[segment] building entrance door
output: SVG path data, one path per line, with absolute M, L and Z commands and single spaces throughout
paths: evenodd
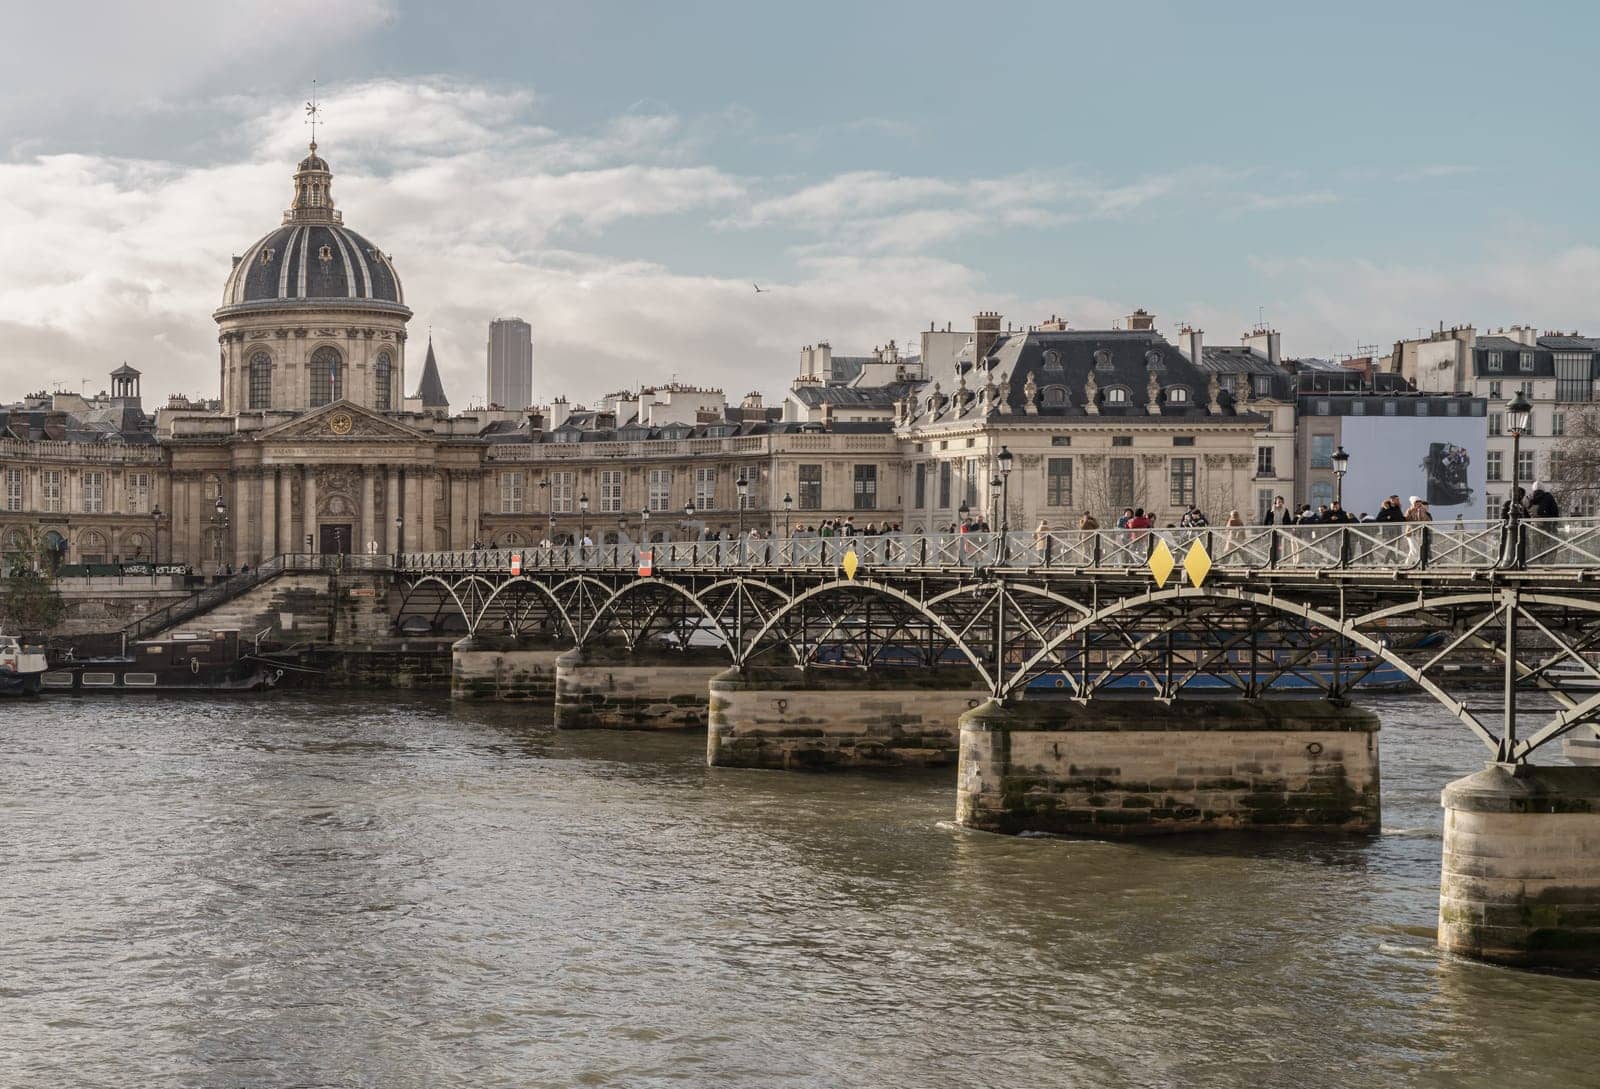
M 323 554 L 335 554 L 346 555 L 351 553 L 353 548 L 351 524 L 320 524 L 320 534 L 319 551 Z

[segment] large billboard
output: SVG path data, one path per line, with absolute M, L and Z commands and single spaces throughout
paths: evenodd
M 1427 501 L 1435 521 L 1457 518 L 1482 519 L 1486 508 L 1485 417 L 1343 416 L 1341 423 L 1342 445 L 1350 456 L 1349 469 L 1343 485 L 1344 508 L 1356 514 L 1376 515 L 1385 497 L 1396 493 L 1404 505 L 1415 495 Z

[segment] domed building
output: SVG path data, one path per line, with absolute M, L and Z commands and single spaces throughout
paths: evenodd
M 232 413 L 280 410 L 301 411 L 345 400 L 381 412 L 400 410 L 407 322 L 412 315 L 390 257 L 366 238 L 344 225 L 331 193 L 332 172 L 313 144 L 295 172 L 293 201 L 279 225 L 235 258 L 214 317 L 220 331 L 223 412 Z

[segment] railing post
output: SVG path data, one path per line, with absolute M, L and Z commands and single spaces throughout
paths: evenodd
M 1350 552 L 1350 545 L 1349 532 L 1346 526 L 1341 525 L 1339 530 L 1340 536 L 1338 566 L 1342 568 L 1347 568 L 1349 564 Z
M 1280 552 L 1281 531 L 1277 526 L 1269 527 L 1268 568 L 1276 568 Z

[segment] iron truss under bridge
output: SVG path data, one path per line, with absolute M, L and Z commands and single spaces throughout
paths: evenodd
M 1163 702 L 1224 688 L 1241 698 L 1259 698 L 1290 676 L 1336 700 L 1381 669 L 1399 674 L 1444 706 L 1502 762 L 1516 762 L 1600 713 L 1600 547 L 1600 520 L 1535 521 L 941 535 L 884 535 L 401 554 L 392 561 L 404 591 L 401 616 L 458 613 L 470 634 L 546 639 L 581 646 L 601 639 L 638 649 L 721 645 L 737 667 L 839 665 L 867 668 L 969 667 L 997 700 L 1048 694 L 1082 700 L 1132 685 Z

